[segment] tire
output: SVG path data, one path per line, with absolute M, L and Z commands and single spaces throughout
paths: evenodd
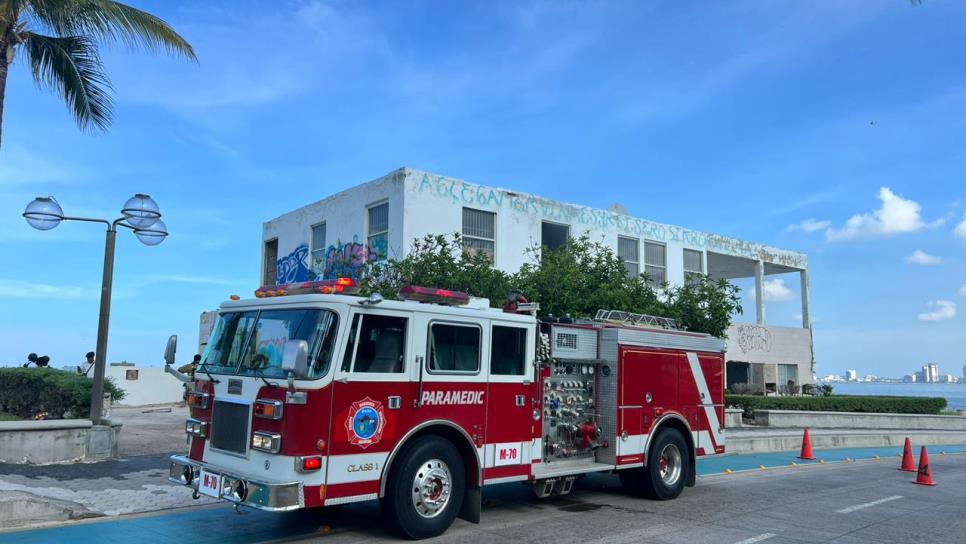
M 384 515 L 394 532 L 408 539 L 423 539 L 440 535 L 450 527 L 461 509 L 465 490 L 465 480 L 464 463 L 452 442 L 436 436 L 425 436 L 416 439 L 405 447 L 398 462 L 391 467 L 392 472 L 387 483 L 387 492 L 382 504 Z
M 659 432 L 649 449 L 646 467 L 619 471 L 619 478 L 625 489 L 631 494 L 657 500 L 670 500 L 678 497 L 683 490 L 691 472 L 690 457 L 685 439 L 677 429 L 667 428 Z

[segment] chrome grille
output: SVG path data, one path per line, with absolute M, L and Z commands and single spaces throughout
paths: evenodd
M 250 405 L 220 401 L 215 401 L 213 409 L 211 436 L 211 448 L 242 454 L 247 453 L 248 439 L 248 433 L 250 418 Z

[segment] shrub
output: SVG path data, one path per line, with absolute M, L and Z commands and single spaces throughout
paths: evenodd
M 746 395 L 726 395 L 726 405 L 743 409 L 745 417 L 753 417 L 755 410 L 772 409 L 779 410 L 890 413 L 913 414 L 939 414 L 946 406 L 946 399 L 939 397 L 861 396 L 838 395 L 826 396 L 771 397 Z
M 93 382 L 91 378 L 73 372 L 48 368 L 0 368 L 0 410 L 23 418 L 30 418 L 38 412 L 45 411 L 50 418 L 61 419 L 67 412 L 78 418 L 90 417 L 90 401 Z M 113 400 L 122 400 L 126 394 L 108 377 L 104 385 L 105 391 L 110 393 Z

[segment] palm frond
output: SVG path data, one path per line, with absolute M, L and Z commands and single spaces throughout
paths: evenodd
M 26 32 L 24 45 L 34 78 L 37 83 L 61 93 L 80 128 L 87 129 L 94 126 L 104 131 L 110 124 L 113 111 L 113 102 L 110 94 L 111 86 L 97 52 L 96 45 L 91 38 L 84 36 L 51 37 Z
M 159 17 L 113 0 L 8 0 L 20 3 L 29 15 L 58 36 L 86 35 L 104 40 L 124 43 L 131 47 L 139 47 L 154 51 L 160 50 L 170 54 L 182 56 L 191 60 L 197 60 L 193 47 L 169 25 Z

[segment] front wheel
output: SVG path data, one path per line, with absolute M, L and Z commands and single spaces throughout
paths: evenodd
M 678 497 L 682 491 L 692 468 L 686 442 L 678 429 L 667 428 L 659 432 L 650 447 L 646 467 L 619 471 L 621 483 L 630 493 L 658 500 L 669 500 Z
M 453 523 L 462 505 L 465 488 L 464 464 L 455 447 L 447 440 L 434 436 L 425 436 L 417 439 L 406 447 L 398 464 L 394 463 L 387 487 L 387 494 L 382 504 L 387 518 L 397 533 L 412 539 L 422 539 L 440 535 Z

